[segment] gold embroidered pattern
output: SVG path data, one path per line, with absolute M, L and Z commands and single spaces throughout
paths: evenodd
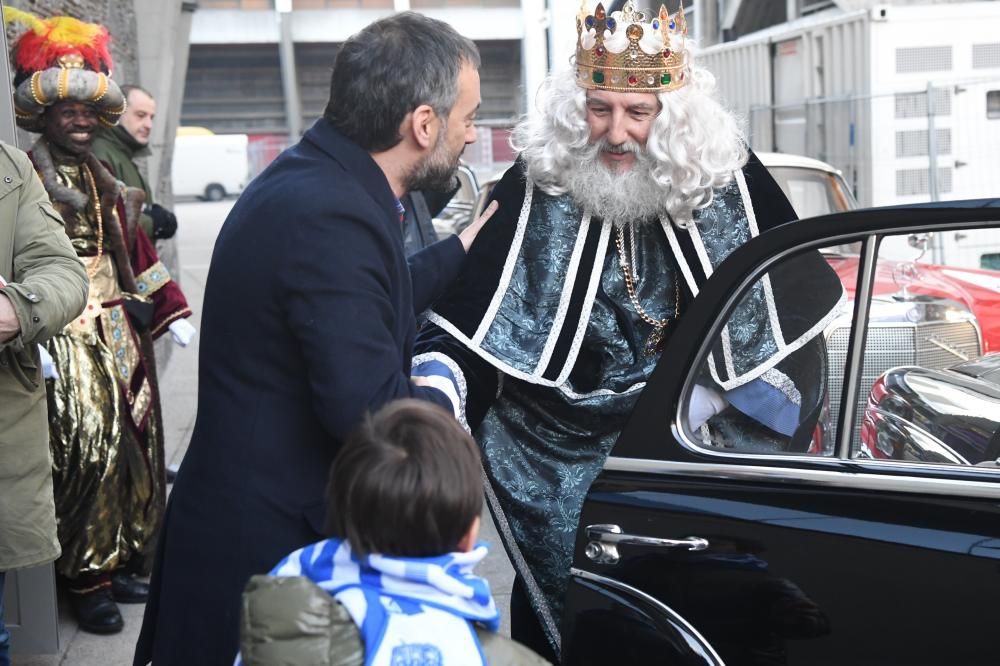
M 41 85 L 40 79 L 41 79 L 42 72 L 38 71 L 33 74 L 30 81 L 30 88 L 33 99 L 40 106 L 45 106 L 48 102 Z
M 82 312 L 77 315 L 64 329 L 64 333 L 86 340 L 90 340 L 98 335 L 98 320 L 107 316 L 103 303 L 121 298 L 117 283 L 117 274 L 110 255 L 99 256 L 79 257 L 91 278 L 89 288 L 88 301 Z
M 57 100 L 62 100 L 67 98 L 69 85 L 69 69 L 61 69 L 58 74 L 57 91 Z
M 165 285 L 172 279 L 166 267 L 159 261 L 136 277 L 137 287 L 137 292 L 139 295 L 149 297 Z
M 105 343 L 112 353 L 114 364 L 126 393 L 128 401 L 132 403 L 134 398 L 130 389 L 130 383 L 135 372 L 139 365 L 139 351 L 130 326 L 123 306 L 119 304 L 106 308 L 100 319 L 103 336 Z
M 100 101 L 106 94 L 109 86 L 107 77 L 102 73 L 98 73 L 98 85 L 94 94 L 91 98 L 91 101 L 96 102 Z
M 93 342 L 97 335 L 97 322 L 100 315 L 103 311 L 100 301 L 90 297 L 84 309 L 76 318 L 68 323 L 64 329 L 64 334 L 73 336 Z
M 140 388 L 136 394 L 132 403 L 131 408 L 133 422 L 137 425 L 141 425 L 152 404 L 152 397 L 151 388 L 148 379 L 144 378 Z
M 104 255 L 100 257 L 80 257 L 85 266 L 92 273 L 90 294 L 87 300 L 102 303 L 122 298 L 117 279 L 117 271 L 110 255 Z

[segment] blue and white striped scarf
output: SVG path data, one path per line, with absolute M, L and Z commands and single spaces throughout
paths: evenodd
M 480 543 L 472 551 L 425 558 L 388 557 L 379 555 L 356 556 L 346 541 L 327 539 L 298 550 L 285 557 L 269 574 L 275 576 L 306 576 L 335 597 L 346 609 L 358 627 L 365 646 L 365 666 L 462 666 L 486 663 L 473 627 L 476 622 L 493 632 L 499 628 L 499 615 L 486 580 L 473 574 L 471 569 L 487 555 L 488 547 Z

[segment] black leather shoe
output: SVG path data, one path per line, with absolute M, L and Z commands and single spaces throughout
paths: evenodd
M 117 605 L 112 597 L 111 590 L 105 587 L 85 593 L 69 592 L 69 597 L 80 628 L 84 631 L 99 634 L 112 634 L 120 632 L 124 625 L 124 621 Z
M 139 579 L 133 574 L 128 573 L 122 570 L 116 570 L 111 575 L 111 590 L 114 601 L 121 603 L 143 603 L 147 601 L 149 593 L 149 587 L 147 583 Z

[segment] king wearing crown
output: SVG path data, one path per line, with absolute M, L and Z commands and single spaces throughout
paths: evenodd
M 125 109 L 123 93 L 111 78 L 110 38 L 105 27 L 65 16 L 46 19 L 5 6 L 4 19 L 27 27 L 14 44 L 14 106 L 18 126 L 41 135 L 28 153 L 91 282 L 85 309 L 47 344 L 55 371 L 47 382 L 53 478 L 61 556 L 55 564 L 82 629 L 97 633 L 119 632 L 124 623 L 116 602 L 145 602 L 148 586 L 135 576 L 148 573 L 152 546 L 164 512 L 165 490 L 163 435 L 152 340 L 168 330 L 190 332 L 184 318 L 192 314 L 180 289 L 159 260 L 153 245 L 136 223 L 145 193 L 123 185 L 90 151 L 97 126 L 114 126 Z
M 796 218 L 794 210 L 772 177 L 748 148 L 737 121 L 714 97 L 714 77 L 695 62 L 683 10 L 642 13 L 627 1 L 616 11 L 584 5 L 576 20 L 578 38 L 573 65 L 546 78 L 530 114 L 513 131 L 518 159 L 491 192 L 500 208 L 472 248 L 466 275 L 432 310 L 417 342 L 417 351 L 454 369 L 458 407 L 482 448 L 491 504 L 518 575 L 511 599 L 513 636 L 556 662 L 560 648 L 560 618 L 583 499 L 605 461 L 653 369 L 668 352 L 675 323 L 723 259 L 756 234 Z M 767 307 L 741 306 L 737 313 L 746 327 L 723 333 L 731 365 L 706 371 L 694 391 L 686 425 L 693 428 L 736 412 L 785 442 L 809 437 L 815 424 L 819 379 L 799 371 L 798 350 L 822 347 L 822 323 L 831 317 L 842 293 L 839 281 L 817 253 L 798 263 L 816 286 L 807 304 L 794 288 L 796 277 L 773 272 Z M 783 322 L 794 317 L 805 333 L 778 341 L 767 317 Z M 764 411 L 750 395 L 765 396 L 781 408 Z M 576 663 L 580 655 L 562 655 L 563 663 Z

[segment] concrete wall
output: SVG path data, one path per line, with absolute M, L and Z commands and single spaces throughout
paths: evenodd
M 67 15 L 89 22 L 101 23 L 107 27 L 112 36 L 112 55 L 115 65 L 114 80 L 121 81 L 132 79 L 138 74 L 138 50 L 136 36 L 136 18 L 134 6 L 129 2 L 109 2 L 105 0 L 5 0 L 4 4 L 28 11 L 44 17 L 60 14 Z
M 151 138 L 154 157 L 148 166 L 148 175 L 158 201 L 172 201 L 170 166 L 174 137 L 179 121 L 181 104 L 183 99 L 185 74 L 187 67 L 191 19 L 195 4 L 178 0 L 133 0 L 137 12 L 136 25 L 137 30 L 139 83 L 153 93 L 157 101 L 157 114 Z

